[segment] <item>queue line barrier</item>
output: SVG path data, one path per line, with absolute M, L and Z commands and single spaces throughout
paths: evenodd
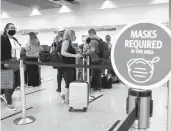
M 67 67 L 82 68 L 97 69 L 112 69 L 112 67 L 108 65 L 103 64 L 101 65 L 88 65 L 74 64 L 66 64 L 60 63 L 46 62 L 39 62 L 27 61 L 23 60 L 25 61 L 21 60 L 23 61 L 23 64 L 30 65 L 39 65 L 50 66 L 63 67 Z M 7 61 L 1 61 L 1 64 L 19 64 L 19 62 Z
M 22 104 L 21 102 L 22 106 L 22 117 L 20 117 L 14 120 L 14 124 L 19 125 L 24 125 L 32 123 L 36 120 L 33 116 L 27 116 L 26 113 L 26 104 L 25 87 L 25 80 L 24 75 L 25 65 L 24 67 L 25 63 L 27 65 L 42 65 L 49 66 L 64 67 L 83 68 L 96 69 L 94 68 L 99 69 L 109 69 L 113 68 L 108 65 L 103 64 L 101 65 L 89 65 L 73 64 L 65 64 L 61 63 L 45 62 L 39 62 L 27 61 L 23 59 L 18 60 L 20 61 L 1 61 L 1 64 L 9 64 L 13 65 L 18 64 L 20 68 L 20 74 L 21 86 L 21 90 Z

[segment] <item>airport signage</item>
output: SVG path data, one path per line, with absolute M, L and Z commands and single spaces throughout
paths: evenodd
M 130 87 L 134 88 L 143 89 L 149 89 L 162 86 L 163 85 L 168 81 L 171 75 L 171 33 L 170 29 L 165 26 L 166 25 L 151 23 L 153 22 L 139 22 L 132 24 L 128 25 L 124 28 L 121 31 L 117 37 L 112 47 L 111 57 L 112 65 L 112 66 L 114 70 L 117 75 L 121 80 L 123 82 Z

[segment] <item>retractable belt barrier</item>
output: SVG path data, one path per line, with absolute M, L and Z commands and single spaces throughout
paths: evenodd
M 139 90 L 131 88 L 130 87 L 127 99 L 127 107 L 126 112 L 128 115 L 128 116 L 124 121 L 120 127 L 119 127 L 117 131 L 129 131 L 127 130 L 133 131 L 138 129 L 144 131 L 146 131 L 150 126 L 150 119 L 152 116 L 153 112 L 153 108 L 152 91 L 150 90 Z M 112 128 L 108 131 L 113 131 L 114 129 Z
M 89 65 L 73 64 L 65 64 L 61 63 L 45 62 L 39 62 L 27 61 L 23 59 L 25 58 L 22 58 L 18 61 L 1 61 L 1 64 L 9 64 L 13 65 L 18 64 L 16 65 L 20 64 L 20 70 L 21 84 L 21 88 L 22 104 L 22 117 L 20 117 L 14 120 L 14 123 L 17 125 L 23 125 L 31 123 L 35 121 L 36 120 L 35 118 L 31 116 L 27 116 L 26 113 L 26 103 L 25 92 L 25 88 L 24 71 L 24 65 L 41 65 L 50 66 L 63 67 L 67 68 L 72 67 L 78 68 L 99 69 L 111 69 L 113 68 L 108 65 L 103 64 L 101 65 Z
M 74 64 L 66 64 L 60 63 L 46 62 L 36 62 L 23 60 L 24 62 L 24 64 L 29 65 L 42 65 L 49 66 L 64 67 L 68 67 L 83 68 L 98 69 L 111 69 L 113 68 L 108 65 L 103 64 L 101 65 L 88 65 Z M 1 61 L 1 64 L 19 64 L 19 62 L 4 61 Z

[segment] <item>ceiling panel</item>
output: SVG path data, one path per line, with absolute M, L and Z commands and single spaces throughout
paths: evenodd
M 30 8 L 35 7 L 39 8 L 41 10 L 45 9 L 60 8 L 61 6 L 61 5 L 53 3 L 48 0 L 2 0 L 2 4 L 1 4 L 5 11 L 7 8 L 8 12 L 10 10 L 18 10 L 20 9 L 21 10 Z M 12 7 L 12 4 L 13 5 L 18 5 L 19 9 L 17 9 L 17 8 L 16 6 Z M 11 5 L 11 6 L 8 7 L 8 4 Z M 9 8 L 10 7 L 12 8 Z
M 14 10 L 16 11 L 28 9 L 30 8 L 26 7 L 15 4 L 3 1 L 1 1 L 1 10 L 4 11 L 14 11 Z
M 2 10 L 5 11 L 13 11 L 24 10 L 31 9 L 33 7 L 38 7 L 40 11 L 41 10 L 46 9 L 60 8 L 62 4 L 71 4 L 62 0 L 60 2 L 54 3 L 49 0 L 2 0 L 1 5 Z M 169 1 L 167 0 L 111 0 L 115 5 L 116 3 L 116 7 L 129 7 L 134 6 L 149 5 L 153 1 L 157 1 L 162 3 L 162 1 Z M 99 3 L 97 4 L 102 4 L 104 0 L 74 0 L 78 2 L 79 2 L 84 6 L 92 4 L 93 5 Z
M 167 1 L 167 4 L 169 0 L 109 0 L 111 1 L 115 4 L 121 7 L 126 6 L 130 6 L 141 5 L 145 5 L 153 3 L 157 3 L 155 4 L 159 3 L 158 4 L 162 3 L 166 3 Z M 106 1 L 104 0 L 75 0 L 81 3 L 92 3 Z

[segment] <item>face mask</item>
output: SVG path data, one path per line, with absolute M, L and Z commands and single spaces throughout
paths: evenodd
M 16 34 L 16 30 L 10 30 L 9 29 L 8 34 L 12 36 Z

